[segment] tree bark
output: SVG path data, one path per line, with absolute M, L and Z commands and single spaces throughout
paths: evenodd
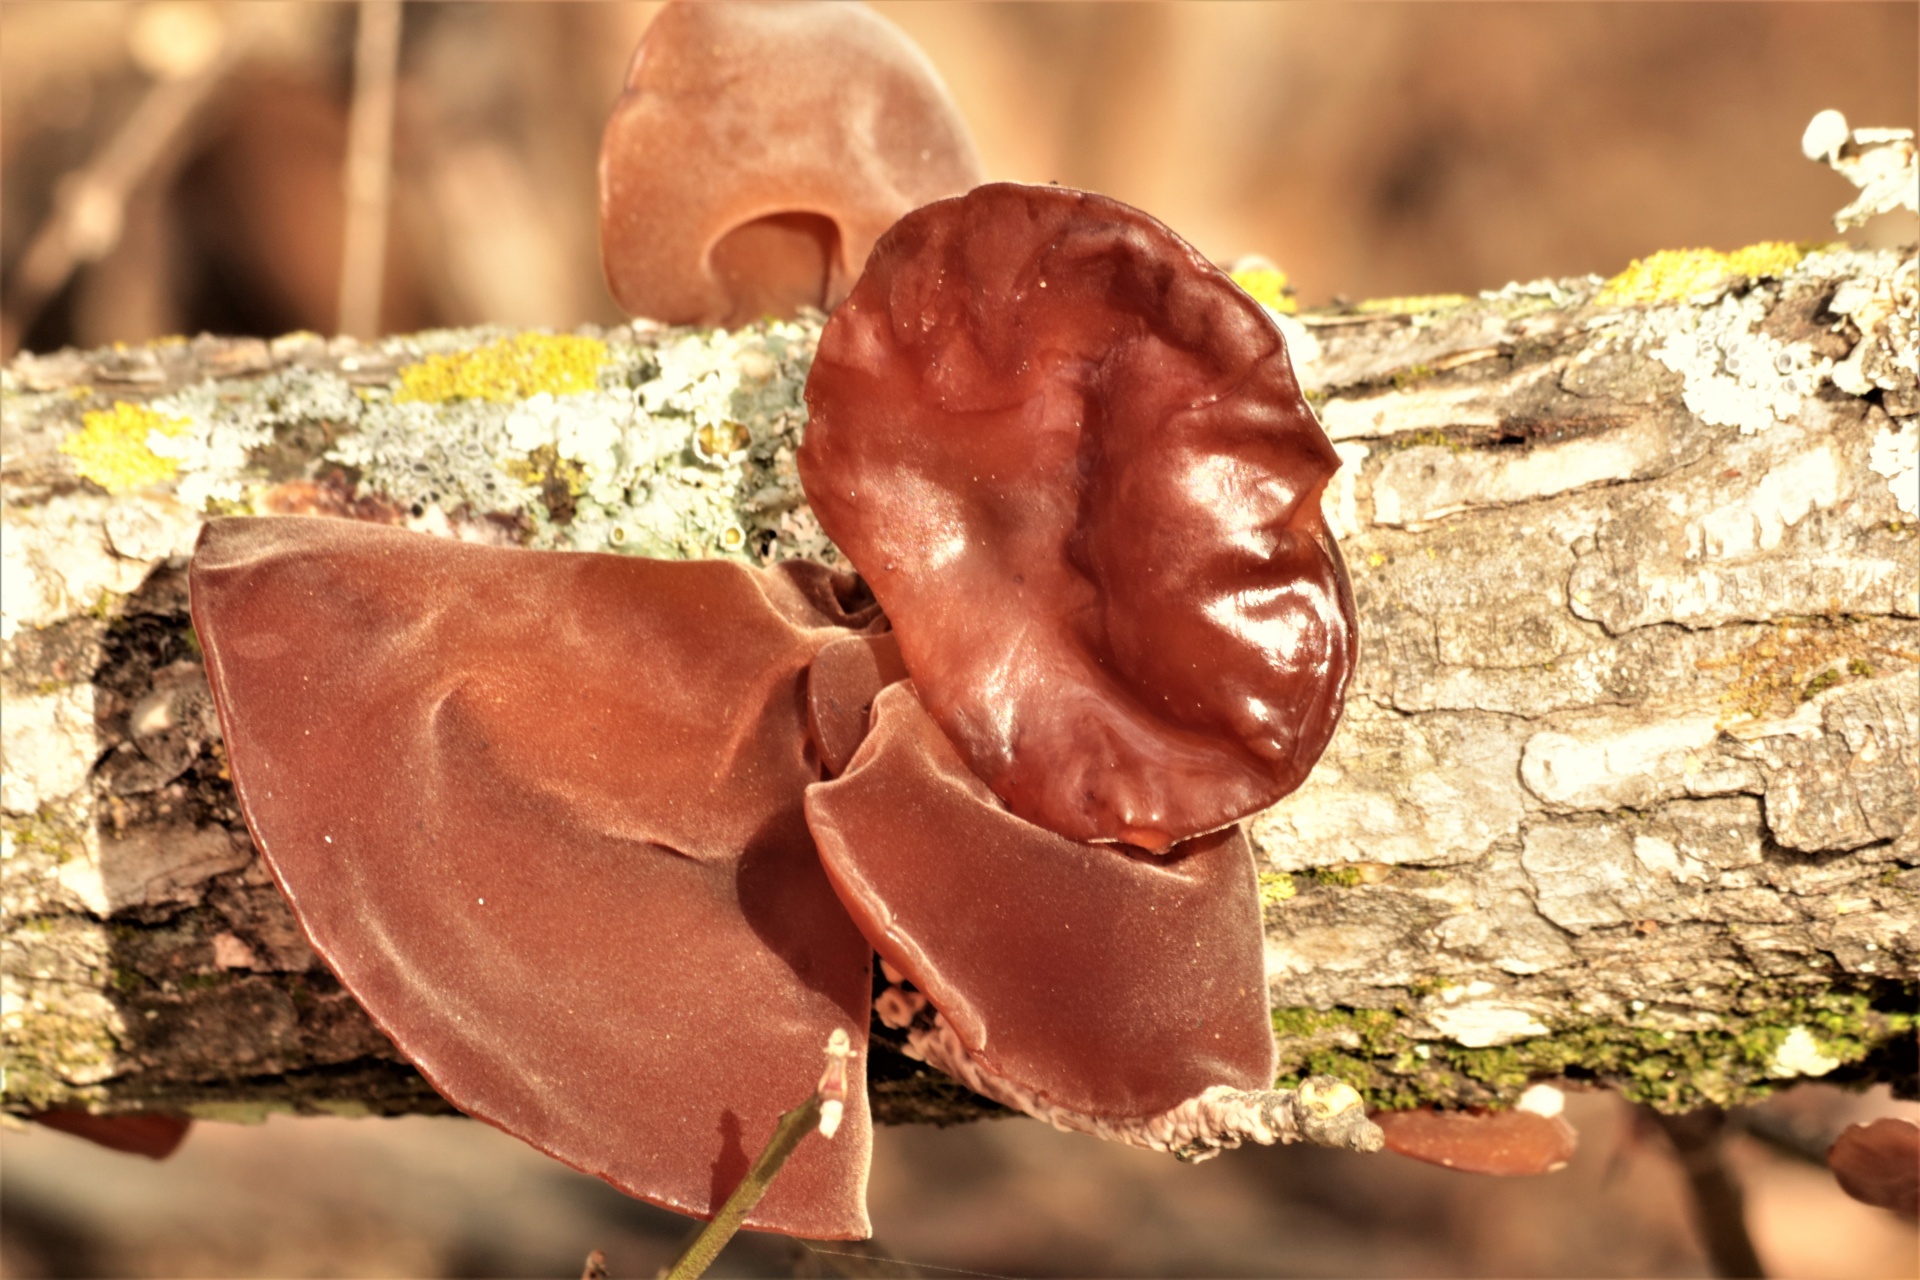
M 1666 1111 L 1739 1103 L 1806 1076 L 1912 1085 L 1920 878 L 1920 540 L 1912 258 L 1841 250 L 1813 253 L 1756 280 L 1730 269 L 1675 300 L 1645 280 L 1543 282 L 1471 298 L 1397 300 L 1283 320 L 1302 382 L 1346 463 L 1324 498 L 1353 576 L 1364 651 L 1342 729 L 1306 786 L 1249 824 L 1262 865 L 1273 1003 L 1286 1080 L 1328 1071 L 1385 1105 L 1508 1103 L 1534 1078 L 1595 1080 Z M 213 340 L 17 359 L 5 373 L 4 884 L 0 884 L 7 1112 L 73 1107 L 239 1118 L 274 1109 L 382 1114 L 447 1109 L 316 961 L 244 834 L 185 611 L 184 561 L 204 512 L 328 512 L 531 546 L 768 559 L 836 555 L 808 513 L 791 464 L 816 322 L 712 333 L 637 327 L 558 338 L 472 331 L 383 340 Z M 987 1106 L 944 1079 L 876 1050 L 874 1101 L 881 1120 L 967 1119 Z

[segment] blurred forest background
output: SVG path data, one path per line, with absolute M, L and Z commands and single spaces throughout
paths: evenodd
M 1654 249 L 1834 238 L 1829 215 L 1852 195 L 1841 178 L 1799 156 L 1799 134 L 1817 109 L 1838 107 L 1854 124 L 1913 127 L 1920 96 L 1920 8 L 1912 4 L 1303 4 L 874 4 L 927 50 L 972 126 L 990 177 L 1091 187 L 1146 208 L 1220 261 L 1258 252 L 1288 270 L 1304 302 L 1491 288 L 1515 279 L 1613 272 Z M 265 335 L 337 327 L 356 6 L 324 3 L 9 3 L 0 9 L 0 338 L 5 354 L 208 332 Z M 1584 1139 L 1574 1166 L 1548 1178 L 1493 1182 L 1393 1158 L 1294 1150 L 1241 1151 L 1198 1169 L 1010 1120 L 952 1130 L 892 1129 L 878 1135 L 872 1206 L 881 1243 L 928 1275 L 1710 1275 L 1681 1170 L 1658 1127 L 1610 1095 L 1574 1094 L 1569 1110 Z M 684 1235 L 684 1221 L 630 1201 L 483 1126 L 460 1120 L 277 1120 L 259 1128 L 201 1124 L 175 1158 L 157 1166 L 42 1130 L 1 1135 L 0 1276 L 575 1275 L 587 1248 L 605 1248 L 615 1274 L 651 1274 Z M 618 319 L 599 277 L 594 174 L 600 127 L 654 4 L 406 4 L 403 13 L 382 329 L 489 323 L 563 328 Z M 1920 1274 L 1913 1227 L 1844 1198 L 1814 1158 L 1844 1122 L 1920 1108 L 1813 1086 L 1742 1116 L 1727 1153 L 1762 1259 L 1774 1275 L 1864 1278 Z M 914 1274 L 760 1237 L 737 1246 L 716 1274 Z M 1864 230 L 1871 243 L 1912 243 L 1915 220 L 1885 216 Z M 115 179 L 126 199 L 76 201 L 86 171 Z M 28 261 L 58 217 L 64 239 Z
M 1842 178 L 1800 158 L 1799 134 L 1816 110 L 1835 106 L 1857 125 L 1913 126 L 1917 104 L 1914 4 L 1057 4 L 877 3 L 929 53 L 971 124 L 990 178 L 1063 183 L 1106 192 L 1152 212 L 1219 261 L 1258 252 L 1289 271 L 1304 301 L 1495 288 L 1511 280 L 1613 271 L 1654 249 L 1833 237 L 1829 215 L 1851 195 Z M 339 285 L 355 6 L 323 3 L 7 3 L 0 12 L 0 141 L 4 141 L 0 245 L 6 351 L 148 339 L 166 334 L 333 332 Z M 654 4 L 408 4 L 400 60 L 383 330 L 486 323 L 563 327 L 617 319 L 598 268 L 595 167 L 600 128 Z M 22 280 L 23 258 L 81 169 L 145 126 L 148 158 L 124 203 L 94 200 L 74 222 L 71 274 Z M 1912 238 L 1911 220 L 1868 231 L 1889 243 Z

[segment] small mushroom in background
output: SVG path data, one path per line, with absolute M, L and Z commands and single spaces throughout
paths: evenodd
M 1882 1117 L 1867 1123 L 1850 1125 L 1836 1139 L 1827 1153 L 1827 1162 L 1842 1190 L 1854 1199 L 1889 1210 L 1909 1220 L 1920 1219 L 1920 1124 L 1901 1117 Z
M 187 1137 L 193 1122 L 190 1118 L 154 1113 L 98 1115 L 78 1110 L 63 1109 L 39 1113 L 31 1117 L 39 1124 L 86 1140 L 102 1147 L 155 1160 L 164 1160 L 175 1152 Z
M 633 57 L 626 86 L 605 130 L 600 161 L 601 246 L 609 289 L 625 312 L 672 324 L 739 325 L 770 315 L 789 318 L 801 307 L 831 309 L 845 296 L 875 240 L 904 213 L 929 201 L 964 191 L 981 182 L 982 170 L 964 123 L 926 56 L 892 25 L 857 3 L 699 2 L 677 0 L 655 16 Z
M 1512 1110 L 1498 1111 L 1475 1110 L 1439 1111 L 1431 1108 L 1375 1113 L 1371 1117 L 1384 1133 L 1386 1149 L 1411 1158 L 1463 1172 L 1497 1176 L 1535 1176 L 1558 1171 L 1570 1162 L 1578 1145 L 1578 1133 L 1563 1115 L 1564 1096 L 1551 1085 L 1531 1086 Z

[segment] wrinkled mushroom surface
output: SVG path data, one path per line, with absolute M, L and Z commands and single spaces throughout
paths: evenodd
M 254 837 L 321 957 L 450 1102 L 635 1195 L 698 1216 L 718 1207 L 785 1111 L 814 1089 L 822 1047 L 837 1027 L 855 1044 L 845 1124 L 836 1140 L 802 1145 L 749 1222 L 810 1237 L 863 1237 L 870 1124 L 863 1081 L 871 952 L 828 886 L 806 827 L 800 797 L 818 772 L 807 752 L 802 674 L 816 652 L 853 622 L 817 565 L 762 573 L 735 565 L 483 548 L 345 521 L 274 517 L 209 523 L 191 566 L 192 607 L 236 785 Z
M 1269 1089 L 1275 1069 L 1255 872 L 1250 849 L 1238 829 L 1198 838 L 1160 859 L 1068 840 L 1007 813 L 921 707 L 909 683 L 884 688 L 874 704 L 874 727 L 843 777 L 810 788 L 806 811 L 824 863 L 847 908 L 882 957 L 929 998 L 976 1063 L 1026 1096 L 1080 1115 L 1109 1119 L 1146 1117 L 1166 1112 L 1211 1088 Z
M 922 700 L 976 773 L 1020 816 L 1076 841 L 1122 841 L 1154 850 L 1228 824 L 1296 788 L 1332 736 L 1353 662 L 1356 624 L 1345 570 L 1318 501 L 1339 461 L 1298 391 L 1281 335 L 1258 305 L 1175 234 L 1144 213 L 1102 196 L 1054 187 L 995 184 L 911 212 L 879 241 L 856 288 L 826 326 L 807 387 L 810 420 L 798 465 L 820 524 L 859 568 L 887 612 Z
M 670 323 L 738 325 L 772 314 L 790 317 L 800 306 L 832 307 L 845 295 L 875 239 L 901 215 L 922 203 L 966 190 L 981 181 L 979 162 L 960 116 L 925 56 L 893 26 L 861 5 L 846 3 L 729 3 L 671 3 L 649 24 L 603 138 L 600 166 L 602 258 L 609 288 L 624 311 Z

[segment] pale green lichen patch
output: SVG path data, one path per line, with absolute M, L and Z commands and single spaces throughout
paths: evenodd
M 1912 989 L 1887 986 L 1874 992 L 1810 991 L 1756 985 L 1738 993 L 1734 1009 L 1690 1030 L 1659 1025 L 1651 1013 L 1635 1014 L 1629 1021 L 1566 1025 L 1515 1043 L 1477 1049 L 1409 1035 L 1411 1004 L 1389 1009 L 1277 1009 L 1272 1018 L 1281 1053 L 1278 1087 L 1288 1087 L 1312 1074 L 1331 1075 L 1356 1087 L 1374 1108 L 1403 1109 L 1434 1101 L 1510 1106 L 1533 1081 L 1567 1076 L 1604 1082 L 1631 1099 L 1668 1112 L 1749 1103 L 1803 1077 L 1828 1075 L 1888 1048 L 1920 1026 Z
M 1662 250 L 1636 260 L 1602 286 L 1596 300 L 1601 305 L 1623 305 L 1694 300 L 1748 280 L 1782 277 L 1800 263 L 1815 246 L 1768 240 L 1728 252 L 1705 249 Z
M 115 494 L 126 493 L 172 480 L 178 471 L 178 462 L 164 452 L 172 441 L 190 429 L 188 421 L 148 406 L 116 400 L 109 408 L 84 413 L 81 429 L 60 443 L 60 452 L 73 458 L 78 474 Z
M 593 385 L 542 383 L 523 397 L 458 396 L 434 402 L 407 390 L 407 370 L 392 397 L 368 390 L 357 432 L 339 439 L 327 457 L 358 472 L 362 490 L 420 515 L 433 508 L 453 518 L 499 515 L 520 526 L 523 545 L 677 558 L 725 557 L 760 564 L 801 555 L 832 560 L 835 553 L 805 508 L 793 457 L 806 416 L 801 394 L 818 331 L 813 324 L 771 322 L 735 331 L 662 331 L 600 344 Z M 463 354 L 452 350 L 407 368 L 438 366 L 433 385 L 443 390 L 460 384 Z M 502 342 L 480 347 L 497 366 Z M 574 375 L 586 368 L 584 349 L 575 348 Z

